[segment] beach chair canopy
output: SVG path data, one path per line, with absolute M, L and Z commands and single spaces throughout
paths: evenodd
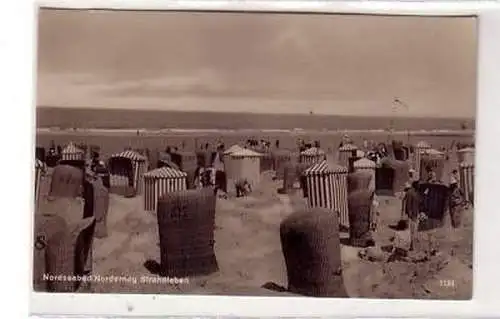
M 313 165 L 306 169 L 303 173 L 304 176 L 318 175 L 329 174 L 348 173 L 348 169 L 331 161 L 324 160 L 314 165 Z
M 224 155 L 229 155 L 233 153 L 234 152 L 236 152 L 244 150 L 244 148 L 236 144 L 234 145 L 233 145 L 226 150 L 224 151 Z
M 64 154 L 83 154 L 84 152 L 83 150 L 79 148 L 72 142 L 71 142 L 64 148 L 63 149 L 61 153 Z
M 231 153 L 230 156 L 233 157 L 262 157 L 262 154 L 259 153 L 249 149 L 242 149 Z
M 120 158 L 127 159 L 133 161 L 141 162 L 146 160 L 146 157 L 132 150 L 127 150 L 120 153 L 114 154 L 110 157 L 110 161 L 112 159 Z
M 306 156 L 314 156 L 325 155 L 325 153 L 322 149 L 314 147 L 311 147 L 301 152 L 300 154 Z

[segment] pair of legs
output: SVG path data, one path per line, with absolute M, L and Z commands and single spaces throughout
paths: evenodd
M 408 223 L 409 223 L 410 235 L 410 246 L 409 250 L 411 251 L 414 250 L 417 238 L 418 228 L 419 224 L 419 220 L 418 217 L 416 218 L 409 218 Z

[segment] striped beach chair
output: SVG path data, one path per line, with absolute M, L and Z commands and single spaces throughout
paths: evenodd
M 469 160 L 465 160 L 459 164 L 459 171 L 460 179 L 459 177 L 460 186 L 463 190 L 466 201 L 472 204 L 474 203 L 474 186 L 475 168 L 474 162 Z
M 322 149 L 314 147 L 305 150 L 300 153 L 300 163 L 302 163 L 312 165 L 322 162 L 325 158 L 326 154 Z
M 358 172 L 361 171 L 369 173 L 372 177 L 369 184 L 368 189 L 375 191 L 376 169 L 376 163 L 366 158 L 362 158 L 354 162 L 354 172 Z
M 416 144 L 414 148 L 413 163 L 413 167 L 416 172 L 417 176 L 420 176 L 421 172 L 420 170 L 421 160 L 421 156 L 426 150 L 431 149 L 431 145 L 425 141 L 421 141 Z
M 457 159 L 459 163 L 464 162 L 469 162 L 473 163 L 474 161 L 475 153 L 475 149 L 471 147 L 467 147 L 461 149 L 456 152 L 457 154 Z
M 348 170 L 347 168 L 325 160 L 319 163 L 313 165 L 304 171 L 303 175 L 305 178 L 304 193 L 307 194 L 307 203 L 310 208 L 319 207 L 328 209 L 338 214 L 339 218 L 339 225 L 345 227 L 349 226 L 347 194 L 347 182 Z
M 62 150 L 61 155 L 61 160 L 64 161 L 77 161 L 84 160 L 84 158 L 85 154 L 83 150 L 79 148 L 72 142 L 71 142 Z
M 338 162 L 341 166 L 348 167 L 349 167 L 349 159 L 352 158 L 356 158 L 357 156 L 358 147 L 353 144 L 349 143 L 345 144 L 338 149 Z
M 131 186 L 135 191 L 136 194 L 141 194 L 143 190 L 142 180 L 143 176 L 147 169 L 147 159 L 138 153 L 130 150 L 127 150 L 120 153 L 112 155 L 108 161 L 108 165 L 110 173 L 110 183 L 111 189 Z
M 236 192 L 236 185 L 238 181 L 245 180 L 250 184 L 252 189 L 255 189 L 259 184 L 261 175 L 260 168 L 262 155 L 249 149 L 245 149 L 231 153 L 225 163 L 229 166 L 230 170 L 226 170 L 227 184 L 229 192 Z
M 164 167 L 155 169 L 144 174 L 144 211 L 155 213 L 156 212 L 158 200 L 167 193 L 185 190 L 187 189 L 187 173 L 168 167 Z
M 425 181 L 429 178 L 427 170 L 430 169 L 436 173 L 438 180 L 442 180 L 444 175 L 444 169 L 446 157 L 445 158 L 445 153 L 439 151 L 431 148 L 425 150 L 420 152 L 420 156 L 419 175 L 421 180 Z

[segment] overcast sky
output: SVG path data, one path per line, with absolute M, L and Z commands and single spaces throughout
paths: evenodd
M 42 10 L 39 15 L 38 84 L 37 104 L 41 106 L 139 108 L 190 110 L 314 113 L 357 115 L 391 115 L 446 116 L 470 117 L 475 115 L 477 34 L 475 18 L 453 18 L 275 14 L 83 11 L 56 11 Z M 394 96 L 409 104 L 409 109 L 391 107 Z

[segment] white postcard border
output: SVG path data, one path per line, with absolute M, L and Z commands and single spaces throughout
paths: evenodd
M 474 271 L 474 299 L 470 301 L 438 301 L 363 299 L 327 299 L 284 297 L 234 297 L 108 294 L 93 295 L 57 294 L 34 293 L 31 297 L 31 313 L 36 314 L 103 316 L 213 316 L 217 315 L 248 316 L 360 317 L 381 317 L 408 316 L 417 317 L 452 316 L 478 317 L 498 313 L 500 296 L 495 283 L 499 282 L 500 249 L 492 245 L 497 240 L 500 216 L 495 206 L 495 200 L 498 196 L 493 182 L 500 180 L 500 169 L 496 163 L 500 150 L 496 145 L 500 130 L 497 119 L 500 102 L 500 15 L 499 6 L 491 2 L 464 1 L 460 3 L 372 2 L 313 2 L 283 1 L 277 4 L 265 1 L 237 1 L 233 3 L 218 1 L 108 1 L 54 1 L 37 1 L 40 6 L 75 8 L 85 8 L 199 10 L 305 11 L 326 12 L 394 14 L 461 15 L 479 14 L 480 32 L 477 132 L 477 204 L 475 208 L 479 217 L 475 220 Z M 25 78 L 24 82 L 16 80 L 16 90 L 25 94 L 28 87 L 34 102 L 33 78 Z M 29 202 L 29 192 L 15 192 L 13 202 Z M 31 189 L 30 180 L 18 179 L 14 187 L 18 189 Z M 22 131 L 20 126 L 11 128 L 15 135 L 31 133 Z M 26 214 L 24 234 L 28 232 L 30 221 Z M 26 11 L 22 19 L 33 19 L 33 15 Z M 13 167 L 12 171 L 27 169 L 20 161 L 21 167 Z M 34 26 L 35 22 L 31 20 L 29 25 Z M 34 33 L 34 28 L 28 32 Z

